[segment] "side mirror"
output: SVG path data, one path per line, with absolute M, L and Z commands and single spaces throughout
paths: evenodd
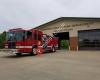
M 23 36 L 23 42 L 25 40 L 25 36 Z

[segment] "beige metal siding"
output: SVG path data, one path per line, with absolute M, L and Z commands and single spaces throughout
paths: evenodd
M 59 21 L 59 22 L 48 25 L 43 27 L 43 26 L 39 28 L 41 30 L 46 34 L 52 35 L 52 33 L 63 32 L 69 32 L 70 37 L 73 37 L 78 35 L 78 31 L 80 30 L 84 30 L 95 29 L 100 29 L 100 22 L 92 21 L 77 21 L 73 20 L 75 21 L 71 20 L 73 21 L 69 20 L 71 21 L 65 20 L 61 21 Z

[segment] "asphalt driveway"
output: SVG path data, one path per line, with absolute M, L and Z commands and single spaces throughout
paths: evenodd
M 80 51 L 78 52 L 62 50 L 58 50 L 56 53 L 42 54 L 44 55 L 34 56 L 24 55 L 20 57 L 18 57 L 15 55 L 7 53 L 1 52 L 0 53 L 0 80 L 100 80 L 100 52 L 98 51 Z

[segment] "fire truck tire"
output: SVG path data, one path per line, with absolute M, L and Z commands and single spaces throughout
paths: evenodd
M 52 52 L 56 52 L 56 50 L 54 46 L 52 48 Z
M 32 55 L 36 55 L 37 54 L 36 49 L 37 48 L 32 48 L 31 56 Z
M 17 56 L 21 56 L 23 54 L 21 53 L 16 53 Z

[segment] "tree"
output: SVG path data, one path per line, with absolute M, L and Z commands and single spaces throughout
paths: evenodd
M 6 32 L 4 30 L 4 32 L 0 34 L 0 48 L 4 48 L 4 46 L 6 39 Z

